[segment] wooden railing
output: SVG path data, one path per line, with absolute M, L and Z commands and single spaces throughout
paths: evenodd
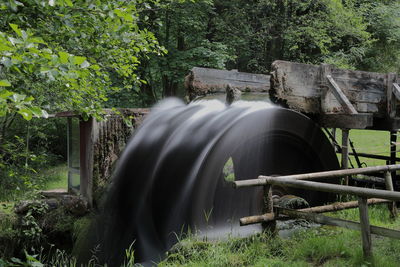
M 390 211 L 393 217 L 397 216 L 397 211 L 395 202 L 400 200 L 400 192 L 393 191 L 393 185 L 391 173 L 400 169 L 400 164 L 353 169 L 338 170 L 312 173 L 281 176 L 260 176 L 256 179 L 234 181 L 233 184 L 235 188 L 254 186 L 264 186 L 264 214 L 246 217 L 240 219 L 241 225 L 245 225 L 257 223 L 263 223 L 264 228 L 273 227 L 273 222 L 277 220 L 291 218 L 300 218 L 313 221 L 317 223 L 342 227 L 361 231 L 363 251 L 365 259 L 372 257 L 372 252 L 371 233 L 387 237 L 400 239 L 400 231 L 393 230 L 370 225 L 368 213 L 368 205 L 388 202 Z M 271 187 L 275 185 L 339 194 L 353 195 L 358 197 L 358 201 L 354 201 L 299 210 L 295 210 L 278 207 L 273 206 Z M 361 174 L 377 173 L 382 172 L 385 174 L 386 190 L 375 189 L 311 181 L 313 179 L 330 179 L 344 177 L 352 175 Z M 358 207 L 360 212 L 360 223 L 326 216 L 319 214 L 320 213 Z

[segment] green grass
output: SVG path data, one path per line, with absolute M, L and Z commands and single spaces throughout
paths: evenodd
M 375 266 L 379 267 L 394 266 L 399 266 L 400 258 L 400 240 L 373 236 L 374 259 L 369 262 L 363 261 L 360 232 L 336 227 L 323 226 L 310 229 L 305 229 L 296 233 L 289 239 L 269 236 L 265 234 L 244 238 L 231 238 L 227 240 L 212 242 L 207 242 L 192 236 L 183 240 L 170 251 L 167 257 L 159 266 L 278 266 Z M 370 207 L 371 224 L 400 230 L 400 220 L 392 220 L 385 205 Z M 358 209 L 329 214 L 340 218 L 358 221 Z
M 386 156 L 390 156 L 390 136 L 389 132 L 385 131 L 359 130 L 350 130 L 350 139 L 353 143 L 355 148 L 358 153 L 365 153 L 381 155 Z M 361 162 L 363 162 L 368 166 L 384 165 L 387 163 L 383 160 L 372 159 L 366 158 L 360 158 Z M 336 141 L 341 145 L 341 131 L 337 129 Z M 352 155 L 350 158 L 354 166 L 357 167 L 356 161 Z M 350 146 L 348 151 L 352 152 Z
M 43 171 L 41 175 L 45 177 L 45 182 L 43 186 L 43 190 L 60 189 L 67 189 L 68 187 L 68 181 L 67 177 L 68 169 L 66 165 L 62 164 Z

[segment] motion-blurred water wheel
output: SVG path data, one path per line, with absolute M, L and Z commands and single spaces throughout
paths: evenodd
M 103 212 L 92 229 L 93 236 L 89 238 L 88 247 L 92 248 L 99 244 L 97 259 L 112 266 L 119 266 L 123 259 L 124 251 L 134 241 L 135 258 L 141 262 L 158 261 L 166 251 L 177 242 L 177 237 L 188 231 L 210 238 L 233 235 L 247 235 L 261 230 L 261 225 L 239 226 L 239 218 L 262 213 L 262 188 L 251 188 L 235 189 L 228 183 L 233 180 L 254 179 L 260 175 L 305 173 L 339 168 L 337 158 L 331 145 L 319 127 L 304 115 L 290 110 L 274 107 L 264 103 L 247 103 L 239 102 L 227 108 L 223 103 L 213 101 L 186 106 L 174 100 L 168 100 L 155 108 L 128 144 L 119 162 L 113 183 L 105 203 Z M 285 193 L 302 197 L 311 204 L 321 204 L 335 199 L 334 195 L 300 190 L 284 189 Z

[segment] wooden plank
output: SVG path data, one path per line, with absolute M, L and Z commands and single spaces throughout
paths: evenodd
M 368 72 L 338 69 L 332 66 L 320 66 L 297 63 L 282 61 L 276 61 L 272 64 L 271 81 L 271 95 L 291 108 L 294 106 L 296 110 L 306 113 L 318 114 L 321 113 L 321 106 L 315 105 L 311 106 L 303 104 L 306 98 L 309 103 L 316 99 L 321 102 L 322 96 L 324 94 L 327 84 L 322 82 L 322 74 L 328 74 L 333 78 L 336 84 L 354 107 L 357 112 L 364 112 L 371 113 L 375 116 L 384 118 L 386 114 L 386 92 L 387 74 Z M 322 68 L 327 70 L 321 71 Z M 337 111 L 342 113 L 342 110 Z
M 319 206 L 303 209 L 297 210 L 300 211 L 305 212 L 320 213 L 331 212 L 349 209 L 356 208 L 359 206 L 358 201 L 350 201 L 348 202 L 342 202 L 334 203 L 329 205 Z M 370 205 L 380 204 L 389 202 L 389 200 L 374 198 L 372 198 L 367 200 L 367 204 Z
M 226 86 L 228 85 L 243 92 L 268 92 L 270 87 L 270 75 L 239 72 L 236 70 L 230 70 L 232 71 L 194 67 L 185 78 L 185 86 L 188 92 L 190 99 L 192 100 L 198 96 L 201 96 L 214 93 L 225 93 Z
M 394 118 L 396 114 L 396 99 L 394 96 L 393 84 L 396 80 L 396 74 L 394 73 L 388 73 L 387 76 L 386 86 L 387 108 L 387 114 L 389 118 Z
M 346 113 L 351 114 L 356 114 L 358 113 L 350 102 L 349 100 L 335 81 L 330 74 L 325 77 L 328 79 L 331 90 L 331 91 L 336 98 L 339 102 L 343 108 Z
M 266 184 L 276 185 L 311 190 L 333 193 L 340 194 L 346 194 L 355 195 L 360 197 L 371 198 L 379 198 L 391 200 L 396 201 L 400 201 L 400 192 L 393 192 L 391 191 L 374 189 L 351 186 L 323 183 L 311 181 L 297 180 L 291 179 L 287 179 L 276 177 L 269 177 L 265 179 Z
M 368 258 L 367 259 L 372 257 L 372 247 L 371 236 L 371 232 L 368 213 L 368 207 L 366 198 L 359 198 L 358 202 L 359 204 L 360 225 L 361 229 L 361 233 L 362 243 L 364 258 Z
M 275 177 L 281 179 L 306 180 L 320 179 L 324 178 L 326 179 L 342 177 L 347 175 L 366 174 L 378 172 L 393 171 L 400 170 L 400 163 L 395 165 L 385 165 L 368 167 L 362 168 L 358 168 L 343 170 L 338 170 L 318 172 L 302 174 L 297 174 L 281 176 Z M 271 178 L 271 176 L 264 176 L 260 175 L 257 179 L 239 180 L 232 182 L 233 186 L 239 188 L 239 187 L 258 186 L 265 186 L 267 178 Z
M 278 60 L 272 63 L 271 68 L 271 88 L 270 90 L 273 102 L 284 103 L 290 108 L 301 112 L 319 114 L 321 109 L 320 104 L 320 100 L 322 92 L 320 82 L 319 66 L 283 61 Z
M 320 206 L 296 210 L 301 212 L 316 213 L 332 212 L 337 211 L 354 208 L 358 208 L 358 201 L 352 201 L 348 202 L 341 202 L 328 205 Z M 277 220 L 285 220 L 288 218 L 285 216 L 277 216 L 273 213 L 267 213 L 265 214 L 252 216 L 244 217 L 240 219 L 240 225 L 242 226 Z M 373 198 L 375 199 L 368 199 L 367 204 L 372 205 L 384 203 L 388 203 L 388 200 Z M 279 206 L 275 206 L 275 208 L 280 208 Z
M 357 230 L 360 231 L 361 229 L 360 223 L 355 222 L 336 218 L 329 217 L 321 214 L 310 213 L 293 210 L 281 208 L 277 208 L 279 213 L 285 215 L 289 216 L 293 218 L 298 218 L 313 221 L 322 224 L 326 225 L 337 226 L 353 230 Z M 400 239 L 400 231 L 384 228 L 376 226 L 370 226 L 370 233 L 374 234 L 387 237 L 396 239 Z
M 349 115 L 347 114 L 323 114 L 317 119 L 319 124 L 324 127 L 331 128 L 338 128 L 361 129 L 365 129 L 369 127 L 373 126 L 373 114 L 364 114 L 360 113 L 358 114 Z
M 400 87 L 397 83 L 393 83 L 393 92 L 397 100 L 400 101 Z
M 272 211 L 272 213 L 266 213 L 262 215 L 258 215 L 252 216 L 244 217 L 239 220 L 241 226 L 249 225 L 253 224 L 264 223 L 268 222 L 273 221 L 276 219 L 275 215 Z

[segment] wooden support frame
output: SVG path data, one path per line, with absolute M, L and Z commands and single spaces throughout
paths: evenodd
M 280 177 L 272 177 L 260 176 L 258 183 L 253 180 L 236 181 L 234 183 L 236 187 L 254 186 L 263 185 L 267 188 L 268 196 L 272 185 L 276 185 L 311 190 L 341 194 L 349 194 L 359 196 L 358 203 L 360 218 L 360 223 L 333 218 L 314 213 L 295 210 L 290 210 L 279 207 L 275 207 L 277 212 L 290 217 L 308 219 L 319 223 L 343 227 L 362 231 L 361 232 L 364 258 L 368 259 L 372 258 L 372 253 L 371 232 L 383 236 L 400 239 L 400 231 L 387 229 L 370 225 L 368 214 L 368 197 L 374 197 L 383 198 L 387 200 L 400 201 L 400 192 L 394 192 L 390 171 L 394 171 L 399 169 L 400 165 L 388 165 L 348 170 L 334 171 L 286 176 L 286 178 Z M 352 174 L 369 173 L 375 171 L 385 171 L 385 179 L 388 190 L 381 190 L 348 186 L 310 181 L 305 181 L 300 179 L 335 177 L 346 175 L 357 170 Z M 266 222 L 270 223 L 280 218 L 271 211 L 270 207 L 272 200 L 269 196 L 266 209 L 268 213 L 258 216 L 245 217 L 240 219 L 241 225 L 253 224 L 258 222 L 262 222 L 264 226 Z

